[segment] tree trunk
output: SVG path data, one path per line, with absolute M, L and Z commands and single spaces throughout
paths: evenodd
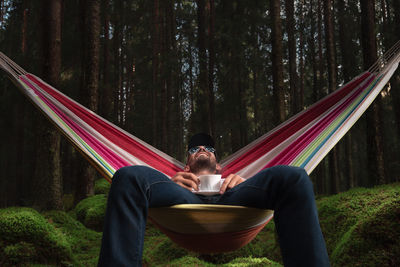
M 209 71 L 208 80 L 208 87 L 207 96 L 209 104 L 209 108 L 208 119 L 210 126 L 209 130 L 211 135 L 215 136 L 215 112 L 214 89 L 214 76 L 215 54 L 214 42 L 215 22 L 215 11 L 214 0 L 209 0 L 209 25 L 208 29 L 209 51 L 208 73 Z
M 400 136 L 400 69 L 397 69 L 397 70 L 394 75 L 393 84 L 393 90 L 391 90 L 392 94 L 393 102 L 393 107 L 395 115 L 398 135 L 396 136 Z M 400 35 L 400 1 L 399 1 L 394 0 L 393 3 L 394 19 L 393 36 L 395 36 L 399 37 Z
M 315 41 L 314 37 L 316 32 L 315 23 L 315 17 L 314 13 L 313 0 L 311 0 L 310 3 L 309 15 L 308 16 L 310 20 L 310 36 L 308 39 L 308 45 L 310 48 L 310 54 L 312 66 L 313 74 L 313 88 L 312 92 L 313 99 L 313 103 L 317 102 L 319 94 L 318 93 L 319 88 L 318 87 L 318 68 L 316 52 Z
M 286 120 L 286 118 L 284 92 L 283 69 L 283 56 L 282 33 L 282 23 L 280 15 L 280 0 L 271 0 L 270 5 L 272 24 L 272 30 L 271 34 L 272 44 L 272 58 L 273 80 L 273 84 L 274 112 L 277 114 L 274 118 L 274 127 Z
M 332 3 L 332 0 L 328 0 L 324 2 L 324 7 L 325 29 L 325 37 L 327 53 L 328 79 L 329 93 L 335 91 L 337 86 L 337 78 L 336 55 L 334 36 L 334 33 Z M 340 174 L 338 166 L 338 148 L 337 146 L 332 149 L 329 155 L 330 177 L 330 190 L 332 194 L 338 193 L 339 188 Z
M 288 37 L 289 66 L 289 81 L 291 100 L 291 113 L 292 115 L 296 114 L 299 109 L 298 92 L 299 92 L 298 87 L 298 81 L 296 55 L 297 57 L 296 48 L 295 30 L 294 9 L 294 0 L 285 0 L 286 18 L 286 25 Z
M 85 43 L 85 48 L 87 56 L 84 63 L 85 67 L 84 76 L 84 86 L 81 90 L 81 103 L 94 112 L 97 112 L 98 108 L 98 88 L 99 84 L 98 82 L 99 76 L 100 36 L 100 0 L 94 0 L 92 1 L 85 1 L 85 13 L 87 29 L 87 39 Z M 96 170 L 85 161 L 80 160 L 80 165 L 81 175 L 77 176 L 75 196 L 75 201 L 76 203 L 89 196 L 94 194 L 94 182 L 96 174 Z
M 157 134 L 158 130 L 157 119 L 157 112 L 158 108 L 157 101 L 157 94 L 159 86 L 158 78 L 159 74 L 159 43 L 160 29 L 159 31 L 160 25 L 159 4 L 159 0 L 153 0 L 153 16 L 152 39 L 152 96 L 152 141 L 153 145 L 157 145 Z
M 167 78 L 167 96 L 168 98 L 167 103 L 168 107 L 167 120 L 167 153 L 171 155 L 177 155 L 176 147 L 178 146 L 175 142 L 177 141 L 176 138 L 179 134 L 178 133 L 174 134 L 175 125 L 178 125 L 179 118 L 180 116 L 175 112 L 178 108 L 179 104 L 178 105 L 179 96 L 177 95 L 178 87 L 178 76 L 179 62 L 177 57 L 176 36 L 175 28 L 176 29 L 174 4 L 172 0 L 168 0 L 166 3 L 166 8 L 165 12 L 166 17 L 167 45 L 168 65 L 166 80 Z
M 300 48 L 299 58 L 300 56 L 299 65 L 300 71 L 299 80 L 299 92 L 297 92 L 297 96 L 298 102 L 296 113 L 304 109 L 304 81 L 305 73 L 304 54 L 305 48 L 304 33 L 305 26 L 303 8 L 304 3 L 301 2 L 299 5 L 300 5 L 300 23 L 299 44 Z
M 318 78 L 318 99 L 319 99 L 326 95 L 326 92 L 325 92 L 323 80 L 324 80 L 324 64 L 322 38 L 323 40 L 322 27 L 322 8 L 321 1 L 323 0 L 317 0 L 318 2 L 318 22 L 317 20 L 318 28 L 318 61 L 319 65 L 318 72 L 319 73 Z
M 385 175 L 382 131 L 383 131 L 380 120 L 381 116 L 381 102 L 380 95 L 378 95 L 375 101 L 371 105 L 366 113 L 367 121 L 367 135 L 368 167 L 371 185 L 376 184 L 381 184 L 385 183 Z M 361 0 L 361 27 L 362 43 L 364 64 L 364 68 L 367 69 L 377 60 L 377 52 L 375 26 L 375 0 Z
M 201 118 L 202 131 L 207 133 L 211 133 L 211 123 L 209 120 L 210 106 L 208 95 L 209 90 L 208 83 L 207 57 L 206 48 L 206 34 L 205 30 L 206 25 L 205 0 L 197 0 L 197 7 L 198 29 L 198 44 L 199 76 L 199 91 L 200 95 L 199 104 L 202 120 Z
M 101 103 L 99 107 L 102 116 L 109 120 L 113 120 L 113 115 L 112 117 L 114 107 L 113 98 L 113 91 L 110 85 L 110 80 L 109 73 L 111 69 L 109 67 L 111 62 L 110 61 L 110 34 L 109 30 L 110 26 L 110 17 L 109 10 L 110 6 L 109 4 L 109 0 L 103 0 L 104 24 L 103 26 L 104 30 L 103 56 L 103 68 L 102 72 L 103 74 L 103 78 L 101 94 Z
M 25 142 L 24 142 L 26 135 L 25 131 L 26 115 L 26 99 L 20 97 L 16 100 L 15 107 L 15 112 L 14 112 L 16 116 L 14 121 L 16 122 L 16 137 L 15 135 L 17 145 L 16 150 L 16 161 L 14 173 L 15 173 L 15 180 L 14 182 L 18 189 L 15 193 L 15 198 L 18 202 L 12 204 L 15 205 L 23 205 L 20 201 L 21 197 L 23 197 L 28 187 L 24 181 L 24 168 L 21 168 L 20 163 L 25 161 L 24 150 L 25 152 Z M 26 49 L 28 25 L 29 13 L 30 7 L 28 1 L 24 0 L 22 5 L 23 7 L 23 21 L 21 33 L 21 55 L 24 59 L 24 66 L 27 62 L 27 53 Z M 1 4 L 3 5 L 3 0 Z M 1 10 L 3 7 L 1 5 Z
M 166 5 L 166 0 L 160 2 L 159 16 L 160 20 L 160 74 L 159 78 L 160 90 L 160 102 L 161 100 L 160 109 L 160 115 L 161 135 L 159 135 L 160 148 L 165 152 L 168 153 L 167 148 L 167 136 L 168 138 L 167 122 L 169 110 L 168 103 L 168 83 L 167 85 L 168 77 L 168 71 L 167 69 L 171 67 L 168 61 L 168 37 L 168 32 L 166 28 Z
M 355 53 L 351 49 L 351 41 L 348 34 L 346 30 L 346 16 L 347 14 L 344 0 L 338 1 L 338 10 L 339 32 L 339 42 L 341 54 L 341 59 L 343 78 L 344 82 L 347 82 L 351 80 L 352 68 L 354 68 L 354 62 L 356 62 Z M 346 190 L 355 186 L 355 182 L 353 162 L 353 154 L 351 132 L 350 130 L 345 137 L 345 162 Z
M 35 174 L 35 201 L 34 205 L 44 209 L 63 209 L 62 196 L 62 181 L 60 157 L 60 135 L 57 130 L 52 126 L 45 122 L 41 116 L 38 128 L 39 132 L 37 137 L 40 142 L 37 152 Z M 60 78 L 61 60 L 61 0 L 43 1 L 43 30 L 45 28 L 43 42 L 43 57 L 44 61 L 43 70 L 43 78 L 53 86 L 58 87 Z

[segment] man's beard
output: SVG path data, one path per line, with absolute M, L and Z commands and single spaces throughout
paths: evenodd
M 190 169 L 192 173 L 197 174 L 203 173 L 204 174 L 214 174 L 216 170 L 216 163 L 215 161 L 211 161 L 210 157 L 199 157 L 199 158 L 193 161 L 190 165 Z

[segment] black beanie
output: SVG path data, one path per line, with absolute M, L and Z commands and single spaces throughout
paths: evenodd
M 204 133 L 199 133 L 192 136 L 188 144 L 188 150 L 192 148 L 192 147 L 203 146 L 209 146 L 214 148 L 215 143 L 214 142 L 213 138 L 209 135 Z

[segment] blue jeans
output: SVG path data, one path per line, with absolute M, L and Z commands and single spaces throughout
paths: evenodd
M 274 210 L 274 218 L 282 255 L 285 266 L 330 266 L 323 236 L 320 228 L 312 184 L 306 172 L 301 168 L 285 166 L 276 166 L 262 171 L 251 178 L 220 195 L 209 197 L 198 196 L 176 184 L 163 174 L 151 168 L 143 166 L 123 167 L 115 173 L 109 194 L 100 256 L 98 266 L 141 266 L 146 220 L 149 207 L 156 207 L 169 206 L 177 204 L 212 204 L 239 205 Z

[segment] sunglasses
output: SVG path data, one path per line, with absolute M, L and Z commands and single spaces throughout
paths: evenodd
M 193 147 L 188 150 L 189 155 L 190 154 L 194 154 L 201 150 L 200 146 L 196 146 L 198 147 Z M 206 150 L 206 151 L 211 153 L 215 153 L 216 150 L 213 147 L 209 146 L 204 146 L 204 150 Z

